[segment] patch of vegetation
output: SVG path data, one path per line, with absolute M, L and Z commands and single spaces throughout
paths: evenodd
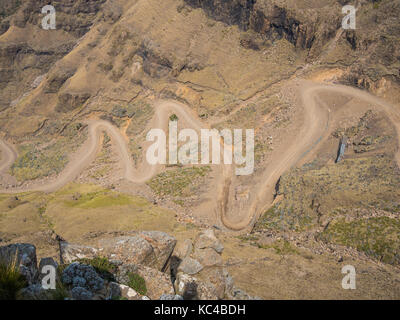
M 125 133 L 130 137 L 129 146 L 130 153 L 136 165 L 140 160 L 142 156 L 142 149 L 141 144 L 145 139 L 145 133 L 144 131 L 148 123 L 153 116 L 154 110 L 151 105 L 143 101 L 139 101 L 134 104 L 130 105 L 127 112 L 128 116 L 130 115 L 129 125 Z
M 2 5 L 0 9 L 0 18 L 4 18 L 9 16 L 15 13 L 18 9 L 21 6 L 22 2 L 21 0 L 16 0 L 12 1 L 8 1 L 4 3 L 2 3 Z
M 127 195 L 117 193 L 112 191 L 106 190 L 101 190 L 97 191 L 81 194 L 74 196 L 72 200 L 65 200 L 64 204 L 69 207 L 76 207 L 86 209 L 91 209 L 104 207 L 115 206 L 121 206 L 128 205 L 133 203 L 131 198 Z
M 118 301 L 122 301 L 120 300 L 124 301 L 127 301 L 128 299 L 129 298 L 118 296 L 114 296 L 110 298 L 112 299 L 110 300 Z
M 76 262 L 92 266 L 101 277 L 109 281 L 115 281 L 115 279 L 114 275 L 117 269 L 116 265 L 112 263 L 105 257 L 96 257 L 92 259 L 84 258 L 76 260 Z
M 127 285 L 142 295 L 146 295 L 147 293 L 147 289 L 146 284 L 144 278 L 139 275 L 135 273 L 130 272 L 126 275 L 128 276 L 128 280 Z
M 64 168 L 68 162 L 68 155 L 76 151 L 81 144 L 85 141 L 87 133 L 82 129 L 82 125 L 79 123 L 68 126 L 64 131 L 61 137 L 58 138 L 46 146 L 42 147 L 40 143 L 36 142 L 19 146 L 19 156 L 12 166 L 11 169 L 11 173 L 19 181 L 33 180 L 60 173 Z
M 322 217 L 336 216 L 345 209 L 368 208 L 372 207 L 398 214 L 400 207 L 400 173 L 396 163 L 388 155 L 379 155 L 374 157 L 347 159 L 337 164 L 328 165 L 315 169 L 307 167 L 297 168 L 290 171 L 281 178 L 278 189 L 278 194 L 284 195 L 284 199 L 265 213 L 258 223 L 257 228 L 261 229 L 290 230 L 299 232 L 312 229 L 318 226 Z
M 168 170 L 152 178 L 148 184 L 155 193 L 159 196 L 186 197 L 192 196 L 197 190 L 198 192 L 198 187 L 205 177 L 212 169 L 208 166 L 199 167 L 181 168 L 176 169 Z
M 326 242 L 330 242 L 354 248 L 364 253 L 373 258 L 385 263 L 397 265 L 400 263 L 400 220 L 387 217 L 375 217 L 371 218 L 354 220 L 347 223 L 344 218 L 331 223 L 326 230 L 319 235 L 319 240 Z
M 245 235 L 237 236 L 237 238 L 243 242 L 253 241 L 257 241 L 260 239 L 257 236 L 249 234 L 250 235 Z
M 179 118 L 178 118 L 176 114 L 174 114 L 170 116 L 169 119 L 171 121 L 178 121 Z
M 298 251 L 291 243 L 286 240 L 276 240 L 275 242 L 269 245 L 258 245 L 258 247 L 265 249 L 273 248 L 277 254 L 284 256 L 282 255 L 294 254 L 298 253 Z
M 382 136 L 377 135 L 373 136 L 367 136 L 363 137 L 360 141 L 354 141 L 353 144 L 353 149 L 355 153 L 362 153 L 375 150 L 376 149 L 383 143 L 389 140 L 391 138 L 388 136 Z
M 66 298 L 70 297 L 69 292 L 66 286 L 64 285 L 60 279 L 59 277 L 56 282 L 56 289 L 49 289 L 48 292 L 49 296 L 49 300 L 58 300 L 62 301 Z
M 16 300 L 18 297 L 18 292 L 22 289 L 28 285 L 26 279 L 20 272 L 17 263 L 17 258 L 15 258 L 13 262 L 7 263 L 0 261 L 0 300 Z

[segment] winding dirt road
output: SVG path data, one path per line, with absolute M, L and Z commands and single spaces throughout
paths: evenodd
M 329 134 L 327 130 L 331 117 L 329 108 L 318 98 L 318 94 L 325 92 L 342 94 L 361 99 L 379 106 L 388 116 L 393 123 L 396 129 L 398 141 L 400 141 L 400 113 L 394 106 L 364 91 L 345 86 L 316 84 L 308 81 L 300 81 L 300 89 L 304 113 L 304 122 L 297 136 L 287 147 L 283 153 L 274 153 L 257 185 L 252 186 L 253 195 L 248 205 L 238 209 L 229 193 L 229 188 L 234 178 L 233 165 L 220 165 L 221 174 L 218 184 L 219 195 L 215 204 L 221 221 L 224 226 L 234 231 L 243 231 L 251 228 L 263 212 L 272 205 L 276 184 L 282 174 L 293 166 L 310 151 L 315 148 L 324 137 Z M 144 183 L 162 170 L 164 165 L 149 165 L 146 160 L 136 169 L 133 163 L 126 140 L 118 129 L 108 122 L 97 120 L 88 120 L 89 135 L 87 140 L 79 149 L 72 160 L 54 181 L 47 182 L 43 185 L 35 184 L 28 187 L 24 187 L 0 190 L 0 193 L 17 193 L 31 191 L 53 192 L 77 178 L 82 171 L 95 159 L 97 153 L 101 147 L 100 141 L 102 132 L 107 132 L 111 138 L 123 166 L 123 177 L 132 182 L 140 184 Z M 194 113 L 190 108 L 178 102 L 161 100 L 154 104 L 154 116 L 148 127 L 162 129 L 168 132 L 168 119 L 173 112 L 190 127 L 196 130 L 203 128 L 208 128 Z M 6 172 L 17 158 L 14 148 L 0 139 L 0 148 L 2 155 L 0 162 L 0 174 Z M 400 167 L 400 150 L 396 154 L 396 159 Z M 146 145 L 151 145 L 147 141 L 143 146 L 143 150 L 147 150 Z
M 221 222 L 228 228 L 235 231 L 241 231 L 251 229 L 261 215 L 272 206 L 276 184 L 283 173 L 292 167 L 309 152 L 318 146 L 319 142 L 323 140 L 328 134 L 329 121 L 333 121 L 330 111 L 326 104 L 318 98 L 318 94 L 325 92 L 339 94 L 343 94 L 353 98 L 357 98 L 375 105 L 385 112 L 388 117 L 395 127 L 397 135 L 397 141 L 400 141 L 400 113 L 398 108 L 367 92 L 350 87 L 341 85 L 328 85 L 318 84 L 307 81 L 301 81 L 301 85 L 300 92 L 305 116 L 304 123 L 301 130 L 297 135 L 296 139 L 290 144 L 284 154 L 275 154 L 265 169 L 261 184 L 257 185 L 255 189 L 259 190 L 252 202 L 249 208 L 245 208 L 247 211 L 242 217 L 241 221 L 232 221 L 230 217 L 237 215 L 234 208 L 227 210 L 227 206 L 223 207 L 221 211 Z M 398 148 L 396 155 L 396 160 L 400 168 L 400 149 Z

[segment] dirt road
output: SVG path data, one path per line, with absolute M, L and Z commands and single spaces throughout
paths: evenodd
M 135 168 L 132 160 L 130 154 L 126 139 L 122 135 L 118 128 L 106 121 L 98 120 L 90 120 L 86 122 L 89 129 L 89 135 L 87 140 L 79 149 L 65 168 L 60 174 L 55 181 L 51 181 L 42 185 L 38 184 L 34 184 L 28 187 L 13 188 L 0 190 L 0 193 L 16 193 L 32 191 L 54 192 L 75 179 L 95 158 L 101 146 L 100 141 L 102 132 L 106 132 L 110 136 L 123 167 L 123 178 L 135 183 L 144 183 L 162 170 L 163 165 L 151 165 L 144 161 L 139 168 Z M 171 114 L 175 114 L 190 127 L 198 131 L 205 126 L 196 117 L 192 110 L 186 106 L 177 102 L 161 100 L 154 103 L 155 114 L 148 127 L 162 129 L 168 133 L 168 119 Z M 0 147 L 3 157 L 0 166 L 0 174 L 6 172 L 17 158 L 17 152 L 5 142 L 0 139 Z M 144 145 L 152 144 L 148 142 Z
M 367 92 L 350 87 L 339 85 L 328 85 L 318 84 L 307 81 L 301 81 L 299 91 L 301 95 L 305 119 L 301 130 L 294 141 L 287 145 L 286 153 L 280 154 L 275 154 L 265 169 L 261 184 L 257 185 L 255 189 L 259 190 L 255 198 L 247 210 L 245 214 L 241 216 L 241 221 L 232 222 L 232 217 L 238 216 L 238 212 L 226 212 L 226 207 L 221 210 L 221 219 L 224 225 L 229 229 L 237 231 L 250 230 L 262 214 L 271 207 L 276 184 L 283 173 L 292 167 L 309 152 L 318 146 L 319 142 L 329 133 L 327 129 L 330 121 L 335 121 L 332 117 L 329 108 L 318 98 L 318 94 L 325 92 L 336 94 L 343 94 L 351 97 L 360 99 L 373 104 L 382 109 L 387 115 L 396 128 L 398 142 L 400 139 L 400 113 L 398 109 L 383 100 L 372 95 Z M 396 160 L 400 168 L 400 149 L 396 154 Z
M 229 165 L 219 165 L 222 172 L 217 182 L 219 193 L 214 204 L 222 223 L 226 228 L 236 231 L 249 230 L 257 220 L 272 204 L 276 184 L 282 174 L 293 166 L 307 153 L 316 147 L 323 137 L 329 134 L 327 130 L 329 121 L 335 121 L 331 118 L 329 109 L 318 97 L 319 93 L 326 92 L 337 94 L 342 94 L 361 99 L 379 106 L 389 117 L 395 126 L 399 142 L 400 140 L 400 113 L 395 107 L 380 99 L 366 92 L 349 87 L 337 85 L 325 85 L 304 81 L 299 81 L 300 89 L 304 114 L 304 122 L 295 139 L 287 144 L 283 153 L 275 152 L 264 170 L 259 184 L 253 186 L 252 190 L 256 190 L 249 204 L 243 208 L 239 209 L 234 205 L 229 190 L 230 185 L 235 178 L 233 174 L 233 167 Z M 123 167 L 123 178 L 135 183 L 142 184 L 163 170 L 164 165 L 151 165 L 144 161 L 137 169 L 133 164 L 126 139 L 117 128 L 107 121 L 91 120 L 87 122 L 89 129 L 89 136 L 86 142 L 79 149 L 72 160 L 55 180 L 42 185 L 36 184 L 26 187 L 15 188 L 0 190 L 0 193 L 17 193 L 31 191 L 53 192 L 77 178 L 82 171 L 94 160 L 101 146 L 100 141 L 102 132 L 108 133 L 115 147 Z M 168 118 L 174 112 L 188 127 L 198 130 L 202 128 L 208 128 L 194 113 L 190 108 L 176 101 L 159 100 L 154 105 L 155 111 L 154 116 L 149 125 L 150 128 L 158 128 L 168 132 Z M 17 157 L 15 149 L 0 139 L 0 149 L 2 153 L 2 159 L 0 163 L 0 174 L 8 170 Z M 400 167 L 400 150 L 396 154 L 396 159 Z M 145 151 L 150 142 L 146 142 L 142 147 Z

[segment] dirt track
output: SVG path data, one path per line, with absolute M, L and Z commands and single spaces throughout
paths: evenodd
M 254 187 L 257 192 L 248 206 L 237 212 L 237 207 L 230 208 L 229 204 L 231 200 L 229 193 L 229 187 L 233 177 L 233 166 L 221 165 L 222 174 L 218 183 L 220 192 L 216 205 L 221 222 L 226 228 L 237 231 L 246 230 L 252 227 L 262 213 L 271 206 L 276 184 L 281 175 L 293 166 L 307 153 L 317 146 L 319 141 L 328 133 L 326 129 L 329 121 L 334 121 L 329 117 L 330 112 L 326 105 L 318 99 L 318 93 L 325 92 L 348 95 L 377 105 L 387 114 L 395 126 L 397 133 L 398 141 L 400 141 L 400 115 L 395 107 L 366 92 L 349 87 L 337 85 L 323 85 L 301 80 L 300 89 L 304 113 L 304 123 L 295 140 L 287 144 L 285 153 L 273 154 L 271 160 L 265 169 L 260 184 Z M 53 192 L 75 179 L 94 159 L 101 146 L 100 142 L 101 132 L 106 131 L 109 135 L 118 152 L 124 171 L 124 178 L 135 183 L 144 183 L 163 169 L 162 165 L 151 166 L 144 160 L 139 168 L 135 168 L 128 149 L 126 140 L 121 134 L 118 128 L 105 121 L 92 120 L 87 122 L 89 129 L 89 138 L 77 152 L 76 156 L 61 173 L 56 180 L 42 185 L 34 185 L 27 188 L 19 188 L 0 190 L 0 193 L 14 193 L 30 191 L 36 191 Z M 196 130 L 206 127 L 186 105 L 173 101 L 159 101 L 155 103 L 155 115 L 149 124 L 153 128 L 158 128 L 168 131 L 168 118 L 171 113 L 175 113 L 179 118 L 184 120 L 188 126 Z M 3 157 L 0 163 L 0 174 L 6 171 L 16 159 L 17 155 L 11 146 L 0 140 L 0 147 Z M 400 150 L 396 154 L 396 159 L 400 167 Z
M 396 128 L 398 142 L 400 139 L 400 112 L 393 106 L 383 100 L 363 91 L 350 87 L 338 85 L 327 85 L 317 84 L 307 81 L 301 81 L 300 89 L 305 118 L 301 131 L 298 133 L 297 138 L 288 145 L 285 154 L 272 155 L 272 159 L 265 169 L 261 184 L 257 186 L 258 194 L 247 209 L 246 215 L 238 222 L 231 222 L 227 216 L 233 216 L 238 213 L 230 214 L 222 209 L 221 216 L 221 220 L 226 227 L 232 230 L 239 231 L 251 229 L 262 213 L 266 211 L 272 204 L 276 184 L 282 174 L 293 166 L 303 157 L 313 149 L 317 147 L 319 142 L 327 135 L 328 122 L 336 120 L 330 117 L 330 111 L 327 107 L 318 97 L 319 93 L 326 92 L 346 95 L 364 100 L 369 103 L 375 104 L 385 112 Z M 396 154 L 396 160 L 400 168 L 400 149 Z

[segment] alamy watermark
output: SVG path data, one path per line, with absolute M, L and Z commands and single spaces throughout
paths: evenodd
M 343 14 L 347 15 L 343 17 L 342 22 L 342 28 L 346 30 L 350 30 L 348 29 L 355 30 L 356 28 L 356 8 L 352 5 L 347 5 L 342 8 L 342 14 Z
M 352 290 L 356 289 L 356 271 L 354 266 L 350 265 L 345 265 L 342 269 L 342 274 L 346 274 L 345 275 L 342 280 L 342 288 L 346 290 L 352 289 Z
M 42 288 L 46 290 L 53 289 L 51 290 L 55 290 L 56 288 L 56 268 L 52 265 L 46 265 L 42 267 L 41 274 L 45 274 L 45 275 L 42 279 Z
M 200 129 L 200 140 L 197 132 L 192 129 L 185 129 L 178 131 L 178 121 L 169 121 L 168 144 L 168 163 L 167 160 L 167 136 L 163 129 L 153 129 L 148 132 L 145 140 L 154 142 L 147 150 L 146 155 L 146 159 L 150 165 L 163 164 L 168 164 L 173 165 L 180 164 L 184 165 L 211 164 L 221 164 L 221 146 L 223 143 L 223 163 L 228 165 L 237 164 L 235 171 L 236 175 L 251 175 L 254 171 L 254 129 L 246 129 L 246 139 L 244 144 L 243 139 L 243 129 L 237 129 L 232 130 L 226 129 L 219 131 L 215 129 Z M 178 142 L 184 143 L 178 149 Z M 199 143 L 201 151 L 199 154 Z M 245 148 L 245 155 L 242 154 Z
M 56 11 L 53 5 L 46 5 L 41 9 L 41 13 L 47 15 L 42 18 L 42 22 L 41 22 L 43 30 L 51 30 L 49 29 L 55 30 L 56 28 Z

